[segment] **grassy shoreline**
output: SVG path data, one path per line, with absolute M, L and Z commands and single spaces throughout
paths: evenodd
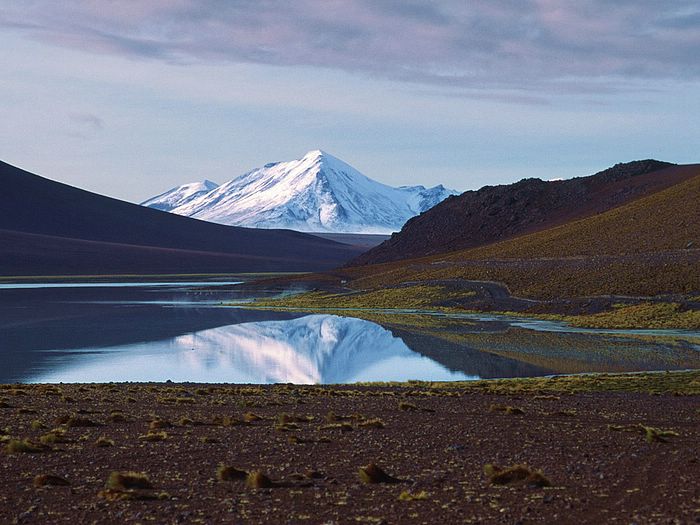
M 339 312 L 371 310 L 402 312 L 414 309 L 421 309 L 420 313 L 433 314 L 437 313 L 466 314 L 494 314 L 564 322 L 576 328 L 621 329 L 663 329 L 700 330 L 700 310 L 684 310 L 680 304 L 675 302 L 657 302 L 641 301 L 635 304 L 613 305 L 613 309 L 593 314 L 571 315 L 550 313 L 520 312 L 505 310 L 474 310 L 462 307 L 435 304 L 474 296 L 469 292 L 460 294 L 453 291 L 443 292 L 439 286 L 429 286 L 421 285 L 412 287 L 352 292 L 348 293 L 309 292 L 273 299 L 262 299 L 245 305 L 254 308 L 286 309 L 291 310 L 297 309 L 324 312 Z
M 195 389 L 230 388 L 250 392 L 267 389 L 332 390 L 338 389 L 351 391 L 355 388 L 397 388 L 410 391 L 430 391 L 438 395 L 439 391 L 449 396 L 451 391 L 490 393 L 504 395 L 539 394 L 545 392 L 575 393 L 613 392 L 684 395 L 700 395 L 700 369 L 683 370 L 653 371 L 639 372 L 564 374 L 552 376 L 448 381 L 409 380 L 404 382 L 387 381 L 377 381 L 340 384 L 247 384 L 227 383 L 163 382 L 60 383 L 73 388 L 87 387 L 94 388 L 107 388 L 113 391 L 121 389 L 146 388 L 153 393 L 160 389 L 167 393 L 182 389 Z M 0 397 L 8 395 L 15 396 L 24 391 L 37 390 L 44 391 L 54 383 L 0 383 Z M 161 400 L 165 403 L 184 404 L 174 398 Z

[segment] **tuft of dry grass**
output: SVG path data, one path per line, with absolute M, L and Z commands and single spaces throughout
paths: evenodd
M 646 440 L 651 443 L 656 442 L 667 442 L 669 437 L 676 437 L 679 435 L 676 431 L 664 430 L 647 426 L 643 426 L 644 431 Z
M 517 484 L 532 487 L 547 487 L 551 486 L 551 482 L 541 471 L 532 469 L 525 465 L 520 464 L 505 468 L 500 468 L 492 464 L 488 464 L 484 466 L 484 472 L 489 478 L 489 483 L 493 485 L 510 485 Z
M 260 471 L 255 471 L 248 473 L 245 482 L 246 486 L 250 488 L 257 489 L 271 488 L 274 487 L 274 483 L 268 476 L 264 474 Z
M 154 487 L 146 474 L 132 471 L 114 471 L 109 475 L 105 488 L 117 491 L 126 491 L 136 489 L 153 489 Z
M 70 416 L 64 416 L 57 418 L 56 422 L 60 425 L 64 425 L 69 428 L 84 427 L 97 427 L 101 426 L 101 423 L 92 420 L 79 415 L 72 415 Z
M 333 412 L 334 411 L 329 411 L 324 418 L 327 423 L 332 423 L 350 420 L 352 416 L 344 415 L 339 415 Z
M 379 418 L 374 418 L 370 419 L 366 419 L 358 423 L 358 427 L 365 428 L 385 428 L 385 423 Z
M 110 415 L 108 419 L 112 422 L 124 422 L 128 421 L 127 417 L 121 412 L 119 411 L 113 411 Z
M 38 488 L 48 486 L 69 486 L 70 482 L 64 478 L 56 475 L 48 474 L 41 474 L 34 477 L 33 481 L 33 485 Z
M 150 431 L 166 428 L 171 428 L 174 426 L 173 425 L 170 421 L 163 419 L 158 418 L 153 420 L 149 423 L 149 430 L 152 430 Z
M 353 431 L 354 429 L 350 423 L 346 422 L 339 423 L 331 423 L 319 426 L 317 430 L 340 430 L 343 432 Z
M 404 501 L 410 501 L 427 500 L 429 496 L 426 491 L 421 491 L 416 493 L 412 493 L 408 491 L 402 491 L 399 496 L 397 500 Z
M 314 420 L 313 416 L 308 416 L 292 414 L 283 413 L 278 415 L 278 424 L 282 425 L 292 423 L 308 423 Z
M 524 410 L 519 408 L 508 405 L 496 404 L 491 404 L 488 412 L 498 412 L 507 414 L 512 415 L 520 415 L 524 414 Z
M 284 432 L 295 431 L 302 429 L 301 428 L 298 424 L 294 423 L 279 423 L 275 425 L 275 430 L 280 432 Z
M 668 442 L 668 437 L 675 437 L 679 435 L 677 432 L 669 430 L 665 430 L 640 424 L 632 424 L 630 425 L 608 425 L 608 429 L 614 431 L 618 431 L 639 433 L 645 436 L 645 439 L 650 443 L 659 442 L 663 443 Z
M 8 454 L 23 453 L 41 453 L 50 450 L 48 446 L 41 444 L 36 444 L 27 439 L 17 440 L 19 439 L 12 439 L 6 444 L 5 450 Z
M 121 490 L 106 489 L 98 492 L 98 497 L 110 502 L 117 501 L 140 501 L 163 500 L 170 499 L 170 495 L 165 492 L 160 492 L 156 493 L 151 491 L 133 490 L 129 490 L 125 491 Z
M 65 435 L 65 430 L 58 428 L 53 430 L 39 437 L 40 444 L 47 445 L 58 443 L 69 443 L 70 441 Z
M 220 465 L 216 471 L 216 478 L 221 481 L 242 481 L 246 480 L 248 476 L 248 472 L 237 468 L 232 466 Z
M 254 413 L 250 412 L 246 412 L 242 417 L 244 422 L 249 423 L 255 422 L 258 421 L 265 419 L 264 418 Z
M 236 426 L 246 424 L 244 420 L 236 417 L 228 416 L 215 416 L 212 420 L 211 424 L 217 426 L 221 426 L 225 427 Z M 199 425 L 203 425 L 205 423 L 197 422 L 190 423 L 195 426 Z
M 115 445 L 115 442 L 111 439 L 108 438 L 104 436 L 100 436 L 95 442 L 95 446 L 100 447 L 111 447 Z
M 374 463 L 371 463 L 366 466 L 358 468 L 358 474 L 361 481 L 368 484 L 389 483 L 399 483 L 401 480 L 388 474 Z
M 144 435 L 139 436 L 140 440 L 151 442 L 163 441 L 167 439 L 168 435 L 166 431 L 156 432 L 150 431 Z

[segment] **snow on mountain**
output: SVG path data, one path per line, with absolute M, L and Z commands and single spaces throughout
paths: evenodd
M 394 188 L 370 179 L 343 161 L 321 150 L 313 150 L 298 160 L 266 164 L 215 188 L 169 208 L 163 207 L 159 209 L 216 223 L 259 228 L 285 228 L 309 232 L 362 233 L 390 233 L 399 230 L 408 219 L 428 209 L 449 196 L 458 193 L 439 185 L 429 189 L 422 186 L 406 186 Z M 163 199 L 159 196 L 142 204 L 154 207 L 152 203 L 161 204 Z
M 218 187 L 217 183 L 207 180 L 200 182 L 194 182 L 182 185 L 171 189 L 159 195 L 141 203 L 141 205 L 165 211 L 170 211 L 180 206 L 185 205 L 196 198 L 206 194 Z

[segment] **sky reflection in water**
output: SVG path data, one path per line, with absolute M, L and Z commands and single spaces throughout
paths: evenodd
M 55 382 L 166 381 L 257 383 L 292 383 L 303 384 L 348 383 L 363 381 L 448 380 L 476 379 L 459 372 L 453 372 L 435 361 L 410 350 L 403 341 L 379 325 L 368 321 L 331 315 L 309 315 L 291 320 L 251 322 L 204 330 L 164 340 L 99 349 L 69 350 L 46 360 L 44 370 L 31 378 L 31 382 Z

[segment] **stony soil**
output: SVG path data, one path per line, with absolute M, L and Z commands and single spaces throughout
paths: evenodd
M 700 523 L 700 396 L 634 392 L 598 391 L 607 383 L 594 379 L 596 387 L 584 392 L 564 382 L 540 380 L 523 390 L 518 382 L 496 382 L 482 388 L 431 385 L 318 387 L 155 384 L 0 386 L 0 425 L 4 450 L 0 455 L 0 523 L 309 523 Z M 549 487 L 529 486 L 523 482 L 500 486 L 491 484 L 483 469 L 487 463 L 505 467 L 521 463 L 542 472 L 551 483 Z M 243 480 L 218 480 L 217 467 L 221 465 L 265 473 L 274 482 L 271 488 L 249 488 Z M 146 474 L 154 489 L 106 490 L 106 482 L 113 471 L 134 471 Z M 8 451 L 13 439 L 27 439 L 36 444 L 53 429 L 63 438 L 34 453 Z M 365 484 L 357 469 L 373 462 L 401 481 L 394 483 Z M 56 475 L 70 482 L 67 486 L 34 487 L 36 475 Z M 647 441 L 642 425 L 677 433 L 657 441 Z M 666 375 L 681 378 L 696 390 L 700 375 Z M 113 446 L 96 446 L 99 437 L 113 441 Z M 260 420 L 246 422 L 245 413 L 258 415 Z M 157 440 L 145 440 L 150 425 Z

